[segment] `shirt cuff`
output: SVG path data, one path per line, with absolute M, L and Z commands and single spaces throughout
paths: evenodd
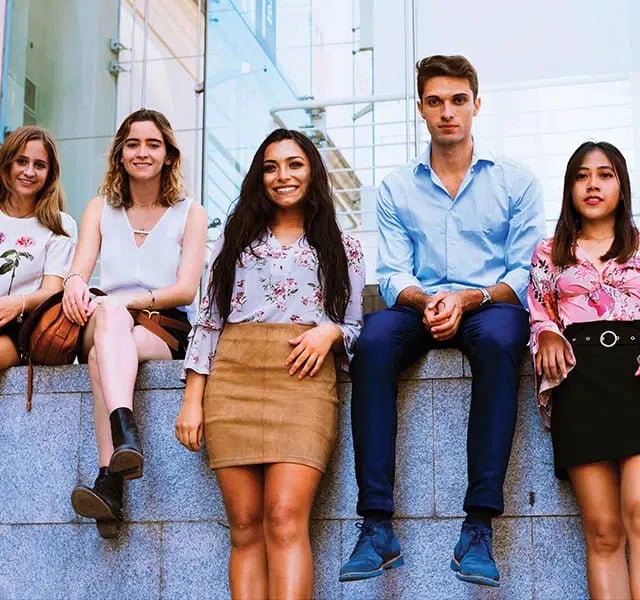
M 386 282 L 380 283 L 380 291 L 383 299 L 389 308 L 396 303 L 398 297 L 402 291 L 410 287 L 416 287 L 422 290 L 423 286 L 417 278 L 407 274 L 396 274 L 387 279 Z
M 500 282 L 508 285 L 513 291 L 524 308 L 528 307 L 527 298 L 527 292 L 529 276 L 528 270 L 520 269 L 515 269 L 517 270 L 507 272 Z

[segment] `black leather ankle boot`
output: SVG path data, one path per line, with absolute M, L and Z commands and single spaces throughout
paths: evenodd
M 120 473 L 124 479 L 135 479 L 143 476 L 143 456 L 137 427 L 132 412 L 129 408 L 122 407 L 114 410 L 110 415 L 110 422 L 114 451 L 109 464 L 109 470 L 113 473 Z
M 71 503 L 76 513 L 83 516 L 96 519 L 96 525 L 101 536 L 105 538 L 117 538 L 123 518 L 122 504 L 123 490 L 123 479 L 120 474 L 111 472 L 107 467 L 101 467 L 98 476 L 95 481 L 93 488 L 81 485 L 74 488 L 71 495 Z

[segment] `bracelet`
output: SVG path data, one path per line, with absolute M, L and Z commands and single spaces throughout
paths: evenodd
M 67 287 L 66 286 L 69 280 L 74 277 L 79 277 L 86 283 L 83 276 L 80 273 L 76 272 L 70 272 L 63 280 L 63 289 Z
M 23 293 L 18 295 L 22 298 L 22 306 L 21 311 L 16 320 L 17 320 L 18 323 L 22 323 L 26 306 L 26 297 Z
M 147 290 L 151 295 L 151 301 L 149 305 L 148 304 L 148 309 L 151 310 L 154 308 L 155 302 L 155 295 L 153 291 L 154 290 L 149 289 Z

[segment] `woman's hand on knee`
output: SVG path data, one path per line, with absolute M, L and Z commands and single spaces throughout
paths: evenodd
M 570 350 L 562 337 L 554 332 L 550 331 L 542 331 L 539 337 L 539 349 L 535 359 L 536 371 L 539 376 L 544 375 L 549 381 L 558 382 L 566 379 L 570 367 L 574 366 L 575 361 Z
M 323 323 L 288 341 L 294 348 L 285 361 L 285 366 L 290 366 L 289 374 L 293 375 L 298 372 L 298 378 L 302 379 L 308 374 L 313 377 L 321 368 L 327 355 L 335 343 L 342 339 L 342 331 L 335 323 Z
M 188 449 L 195 452 L 199 450 L 202 446 L 204 429 L 203 420 L 203 410 L 201 402 L 190 401 L 185 398 L 176 422 L 175 429 L 175 435 L 178 441 Z

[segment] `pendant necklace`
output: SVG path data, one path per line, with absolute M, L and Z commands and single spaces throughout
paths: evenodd
M 147 214 L 143 221 L 139 227 L 139 228 L 132 228 L 133 233 L 140 235 L 145 236 L 149 235 L 150 231 L 146 229 L 146 223 L 151 215 Z M 155 206 L 159 203 L 156 201 L 148 205 L 142 205 L 146 208 L 148 206 Z

